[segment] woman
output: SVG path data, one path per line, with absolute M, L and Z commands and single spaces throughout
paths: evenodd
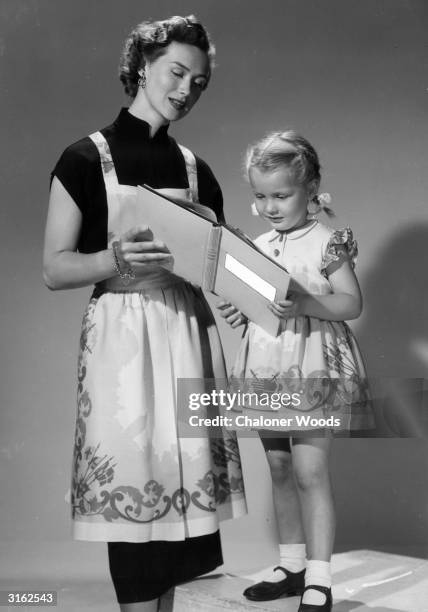
M 217 516 L 234 517 L 246 512 L 239 456 L 235 437 L 211 440 L 205 432 L 203 438 L 179 438 L 177 433 L 176 382 L 178 378 L 208 379 L 225 377 L 224 361 L 214 320 L 201 291 L 170 272 L 173 259 L 166 246 L 151 236 L 136 205 L 136 184 L 147 184 L 174 197 L 204 202 L 223 220 L 221 191 L 209 167 L 168 135 L 168 124 L 187 115 L 208 85 L 215 51 L 203 26 L 192 16 L 139 24 L 127 39 L 120 63 L 120 78 L 132 100 L 129 109 L 122 109 L 114 124 L 68 147 L 53 170 L 44 255 L 44 279 L 50 289 L 66 289 L 95 284 L 95 289 L 83 319 L 78 372 L 78 407 L 71 497 L 75 539 L 108 541 L 110 571 L 122 611 L 156 611 L 159 597 L 174 585 L 211 570 L 222 563 Z

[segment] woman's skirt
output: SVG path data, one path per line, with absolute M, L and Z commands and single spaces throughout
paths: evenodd
M 109 567 L 118 602 L 123 604 L 141 602 L 159 598 L 171 588 L 179 584 L 193 579 L 200 575 L 211 571 L 223 563 L 219 531 L 215 533 L 175 542 L 156 541 L 143 543 L 113 542 L 108 544 Z

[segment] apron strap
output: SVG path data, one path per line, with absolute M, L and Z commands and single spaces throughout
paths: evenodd
M 110 149 L 105 137 L 98 131 L 89 136 L 97 148 L 100 156 L 101 164 L 105 185 L 107 191 L 107 187 L 115 187 L 119 185 Z M 182 145 L 178 145 L 185 161 L 191 201 L 195 203 L 199 203 L 197 172 L 196 159 L 193 153 L 188 149 Z
M 108 187 L 115 187 L 119 184 L 116 173 L 110 149 L 106 139 L 99 131 L 97 131 L 89 136 L 97 148 L 100 156 L 101 164 L 106 190 L 108 193 Z
M 194 155 L 190 150 L 183 146 L 179 144 L 180 149 L 185 161 L 188 180 L 189 185 L 190 197 L 191 201 L 195 203 L 199 203 L 198 186 L 197 172 L 196 159 Z

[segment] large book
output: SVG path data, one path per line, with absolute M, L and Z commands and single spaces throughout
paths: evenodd
M 162 240 L 174 257 L 173 273 L 230 302 L 251 320 L 273 335 L 277 335 L 280 328 L 280 320 L 266 307 L 271 302 L 277 302 L 286 298 L 290 277 L 286 270 L 255 246 L 253 242 L 240 231 L 228 225 L 217 223 L 214 213 L 207 207 L 197 204 L 180 202 L 171 199 L 146 186 L 139 186 L 137 206 L 141 211 L 141 215 L 156 239 Z

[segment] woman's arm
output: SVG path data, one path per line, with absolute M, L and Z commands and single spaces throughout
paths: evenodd
M 277 303 L 272 303 L 268 306 L 274 314 L 280 318 L 289 318 L 299 316 L 308 316 L 326 320 L 337 321 L 351 320 L 359 317 L 362 310 L 362 297 L 357 278 L 348 259 L 344 257 L 338 262 L 334 262 L 327 267 L 326 271 L 333 293 L 328 295 L 294 294 L 287 300 Z
M 56 176 L 52 182 L 46 228 L 43 261 L 43 276 L 45 284 L 52 290 L 77 288 L 93 284 L 116 275 L 113 253 L 110 248 L 91 254 L 83 254 L 76 252 L 82 221 L 82 214 L 76 204 Z M 146 270 L 148 265 L 169 263 L 171 256 L 167 254 L 167 248 L 162 242 L 153 240 L 147 227 L 140 226 L 129 231 L 121 237 L 120 248 L 123 259 L 128 262 L 136 274 L 141 276 Z

